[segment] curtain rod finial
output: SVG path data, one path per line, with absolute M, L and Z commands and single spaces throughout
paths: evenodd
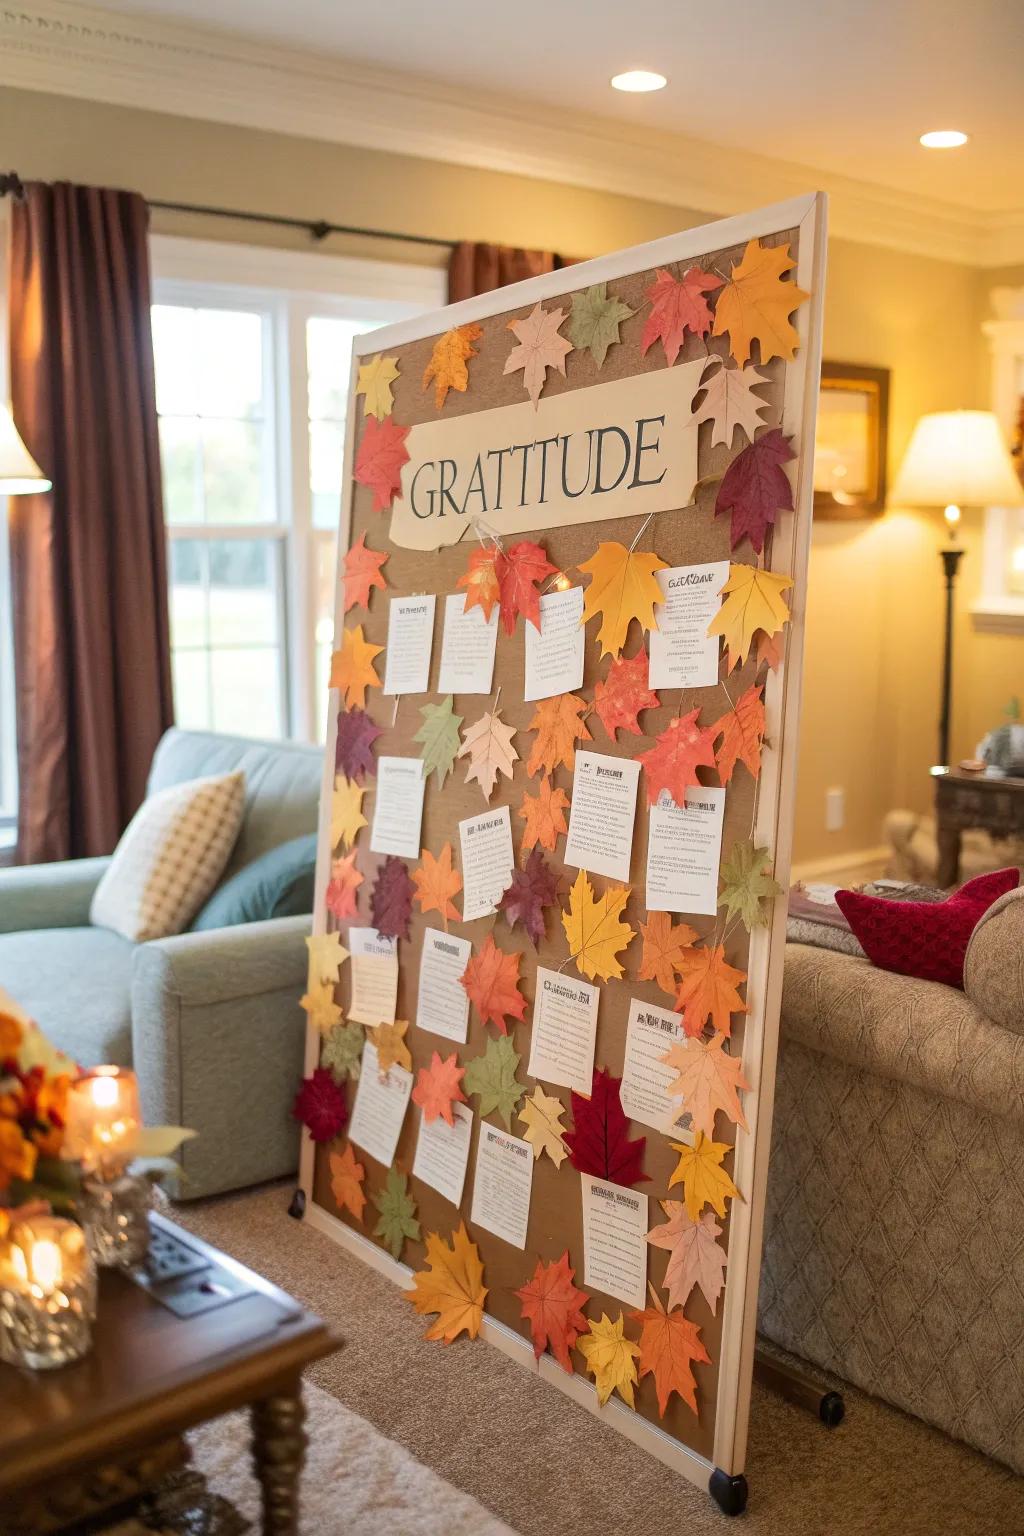
M 24 186 L 18 174 L 12 171 L 7 173 L 0 173 L 0 197 L 10 195 L 19 200 L 23 199 L 25 195 Z
M 310 225 L 310 233 L 315 241 L 321 242 L 329 236 L 332 231 L 331 223 L 321 220 L 315 222 Z

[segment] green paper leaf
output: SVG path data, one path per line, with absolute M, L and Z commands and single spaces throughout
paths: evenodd
M 415 1203 L 408 1191 L 408 1177 L 393 1166 L 388 1170 L 384 1189 L 373 1194 L 371 1198 L 380 1213 L 380 1217 L 374 1230 L 374 1235 L 383 1238 L 393 1257 L 399 1260 L 405 1239 L 418 1240 L 421 1236 L 420 1225 L 415 1215 L 416 1209 Z
M 364 1031 L 361 1025 L 355 1022 L 334 1024 L 322 1042 L 320 1065 L 330 1070 L 335 1081 L 340 1085 L 347 1079 L 354 1081 L 358 1079 L 365 1038 Z
M 749 840 L 734 847 L 730 856 L 721 866 L 720 875 L 721 892 L 717 906 L 726 908 L 727 920 L 738 914 L 747 930 L 768 925 L 769 917 L 768 900 L 782 893 L 783 888 L 771 875 L 771 855 L 767 849 L 755 849 L 753 841 Z
M 422 759 L 426 776 L 435 771 L 439 785 L 443 785 L 445 779 L 451 770 L 460 745 L 460 728 L 464 719 L 454 713 L 453 695 L 448 695 L 439 705 L 425 704 L 420 711 L 424 721 L 413 739 L 423 744 Z
M 495 1110 L 500 1114 L 507 1129 L 511 1132 L 512 1116 L 525 1092 L 525 1086 L 517 1081 L 515 1075 L 521 1059 L 510 1037 L 488 1037 L 485 1053 L 473 1059 L 467 1065 L 463 1081 L 463 1090 L 480 1098 L 479 1112 L 483 1117 Z
M 599 369 L 603 364 L 609 347 L 619 342 L 619 326 L 635 312 L 618 299 L 607 297 L 606 283 L 601 282 L 572 297 L 572 310 L 568 327 L 568 334 L 575 348 L 589 350 Z

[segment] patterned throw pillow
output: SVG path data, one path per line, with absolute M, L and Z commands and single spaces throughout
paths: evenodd
M 244 809 L 245 774 L 238 772 L 221 776 L 202 778 L 166 788 L 145 800 L 124 833 L 93 896 L 89 921 L 95 926 L 111 929 L 131 941 L 142 942 L 183 932 L 217 884 L 239 833 Z

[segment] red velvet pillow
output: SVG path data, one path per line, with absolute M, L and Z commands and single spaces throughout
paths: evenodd
M 977 877 L 940 903 L 881 898 L 845 890 L 836 892 L 836 901 L 869 959 L 878 967 L 922 979 L 940 982 L 962 989 L 965 954 L 973 929 L 990 906 L 1002 895 L 1018 886 L 1021 871 L 1013 867 Z

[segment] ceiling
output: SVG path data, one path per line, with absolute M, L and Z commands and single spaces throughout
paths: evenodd
M 1018 135 L 1024 41 L 1024 0 L 842 0 L 740 0 L 714 5 L 687 0 L 646 0 L 633 11 L 618 0 L 517 0 L 500 8 L 475 0 L 359 0 L 103 0 L 107 10 L 181 22 L 417 76 L 452 88 L 535 102 L 701 139 L 977 211 L 1019 210 L 1024 202 Z M 626 97 L 608 87 L 610 74 L 629 67 L 653 68 L 669 76 L 668 88 L 651 96 Z M 920 132 L 952 125 L 972 135 L 966 148 L 938 153 L 918 147 Z

